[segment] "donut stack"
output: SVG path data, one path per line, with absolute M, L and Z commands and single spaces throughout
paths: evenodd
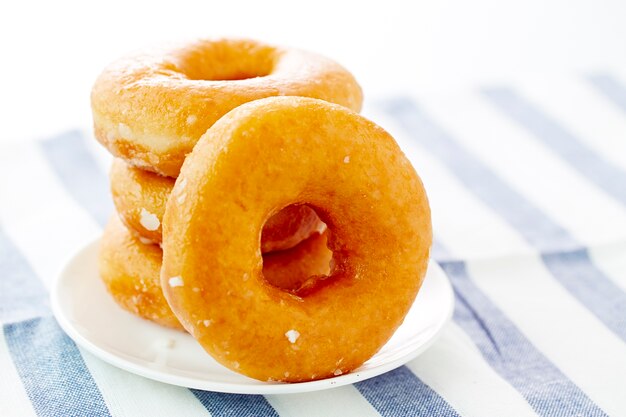
M 428 204 L 420 180 L 389 134 L 357 114 L 362 102 L 362 91 L 349 71 L 329 59 L 303 51 L 276 47 L 249 40 L 203 40 L 135 54 L 117 61 L 105 69 L 91 90 L 95 137 L 116 157 L 110 171 L 111 189 L 117 213 L 104 230 L 99 260 L 100 274 L 110 294 L 126 310 L 161 325 L 188 331 L 217 361 L 235 371 L 262 380 L 296 382 L 336 376 L 355 369 L 382 347 L 405 317 L 424 276 L 431 236 Z M 376 288 L 388 291 L 394 302 L 363 304 Z M 361 311 L 369 323 L 350 329 L 346 320 Z M 334 342 L 353 346 L 329 351 Z M 335 311 L 343 305 L 355 309 L 344 312 Z M 335 330 L 343 326 L 345 335 L 338 336 Z M 346 297 L 351 290 L 359 300 Z
M 105 230 L 100 259 L 101 275 L 109 291 L 124 308 L 142 317 L 170 327 L 182 328 L 164 299 L 159 281 L 161 259 L 162 221 L 166 205 L 185 157 L 203 133 L 217 120 L 230 110 L 248 101 L 276 95 L 298 95 L 322 98 L 348 106 L 356 111 L 360 109 L 362 98 L 359 86 L 347 71 L 328 59 L 307 52 L 281 49 L 249 40 L 202 40 L 188 45 L 172 47 L 148 54 L 140 53 L 119 60 L 105 69 L 92 89 L 92 106 L 95 136 L 115 157 L 110 173 L 111 190 L 118 216 L 114 216 Z M 271 280 L 275 273 L 282 286 L 288 287 L 288 267 L 274 268 L 274 263 L 285 263 L 290 258 L 295 269 L 300 264 L 293 248 L 309 237 L 318 245 L 321 265 L 327 264 L 330 256 L 320 236 L 325 227 L 312 209 L 305 205 L 291 205 L 269 218 L 262 232 L 261 251 L 265 254 L 293 250 L 270 258 L 264 265 Z M 311 274 L 292 277 L 293 285 L 310 275 L 327 272 L 313 269 Z M 185 195 L 175 197 L 180 203 Z

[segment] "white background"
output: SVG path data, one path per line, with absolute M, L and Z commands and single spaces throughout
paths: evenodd
M 626 0 L 537 0 L 515 1 L 489 0 L 456 0 L 349 2 L 318 0 L 305 3 L 293 1 L 136 1 L 76 2 L 57 0 L 47 2 L 25 1 L 3 1 L 0 6 L 0 141 L 41 138 L 69 128 L 90 126 L 89 91 L 94 79 L 106 64 L 125 53 L 149 44 L 198 36 L 229 36 L 248 37 L 312 50 L 333 57 L 353 72 L 364 88 L 366 99 L 403 90 L 448 90 L 485 82 L 507 81 L 539 75 L 584 73 L 591 70 L 626 67 Z

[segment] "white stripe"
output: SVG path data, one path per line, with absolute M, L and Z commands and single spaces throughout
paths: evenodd
M 0 170 L 0 195 L 9 196 L 0 203 L 0 219 L 7 234 L 21 251 L 40 278 L 44 277 L 44 284 L 49 287 L 53 279 L 69 256 L 81 245 L 100 235 L 101 231 L 97 225 L 77 203 L 69 197 L 35 144 L 31 142 L 4 156 Z M 191 393 L 173 386 L 163 385 L 119 370 L 83 353 L 87 366 L 100 390 L 103 397 L 112 414 L 121 416 L 134 415 L 139 404 L 154 409 L 149 415 L 176 415 L 168 411 L 188 408 L 206 414 L 206 410 Z M 151 401 L 149 405 L 142 404 L 147 397 Z M 155 395 L 155 386 L 159 386 L 159 395 Z
M 0 168 L 0 193 L 3 197 L 0 206 L 0 220 L 5 231 L 20 250 L 29 253 L 31 265 L 46 287 L 50 286 L 51 282 L 69 256 L 78 248 L 100 234 L 100 229 L 87 213 L 76 204 L 67 194 L 48 165 L 38 146 L 32 141 L 18 147 L 4 148 Z
M 504 379 L 497 374 L 485 360 L 475 345 L 463 330 L 456 323 L 451 323 L 445 328 L 437 342 L 425 352 L 407 365 L 417 376 L 445 399 L 461 415 L 467 417 L 499 417 L 508 415 L 521 417 L 526 416 L 537 416 L 526 400 Z
M 186 388 L 165 384 L 138 376 L 107 364 L 80 348 L 80 350 L 85 362 L 100 390 L 112 416 L 135 416 L 144 415 L 154 417 L 189 416 L 210 416 L 210 414 L 197 398 Z
M 549 83 L 522 83 L 518 89 L 522 95 L 537 105 L 551 117 L 575 135 L 587 146 L 609 161 L 626 169 L 626 117 L 623 112 L 612 103 L 600 92 L 583 79 L 558 78 L 549 80 Z
M 468 272 L 478 287 L 510 318 L 535 346 L 583 390 L 590 398 L 611 415 L 618 415 L 626 409 L 626 397 L 623 390 L 626 385 L 626 345 L 557 283 L 538 257 L 517 257 L 467 262 Z
M 4 333 L 0 330 L 0 416 L 28 417 L 36 415 L 31 402 L 25 390 L 21 380 L 13 363 L 5 340 Z
M 345 386 L 322 391 L 312 392 L 300 394 L 276 395 L 265 395 L 267 400 L 281 417 L 293 416 L 304 417 L 380 417 L 380 415 L 359 392 L 355 387 L 350 385 Z
M 594 263 L 605 275 L 609 277 L 626 292 L 626 241 L 623 241 L 616 244 L 601 246 L 589 249 L 589 254 Z
M 431 207 L 434 233 L 436 239 L 448 242 L 454 242 L 454 253 L 461 259 L 497 256 L 521 252 L 532 253 L 532 250 L 517 233 L 513 232 L 507 224 L 497 216 L 482 202 L 474 197 L 456 178 L 452 177 L 442 164 L 413 140 L 387 116 L 370 111 L 377 122 L 392 134 L 414 166 L 424 183 Z
M 459 141 L 474 154 L 481 159 L 500 177 L 515 188 L 535 205 L 566 228 L 581 243 L 588 246 L 621 240 L 626 237 L 626 209 L 583 177 L 550 150 L 543 146 L 520 127 L 498 112 L 484 100 L 475 95 L 460 95 L 453 101 L 432 101 L 425 107 L 427 112 L 443 126 Z

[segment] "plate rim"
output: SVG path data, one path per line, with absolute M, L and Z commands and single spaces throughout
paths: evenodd
M 132 362 L 116 355 L 99 346 L 81 333 L 65 314 L 60 300 L 61 284 L 69 269 L 73 264 L 100 243 L 100 238 L 96 238 L 82 245 L 67 258 L 54 278 L 50 293 L 51 310 L 55 318 L 64 332 L 81 348 L 107 363 L 116 367 L 152 380 L 183 387 L 224 393 L 258 395 L 275 394 L 292 394 L 324 390 L 351 384 L 375 377 L 393 370 L 414 359 L 430 347 L 439 337 L 445 327 L 449 324 L 454 308 L 454 294 L 450 280 L 443 270 L 433 259 L 429 259 L 427 273 L 432 268 L 437 269 L 442 281 L 448 302 L 444 318 L 440 321 L 432 336 L 418 347 L 406 353 L 395 359 L 362 372 L 355 371 L 342 375 L 320 380 L 296 383 L 269 383 L 252 379 L 256 384 L 246 384 L 227 382 L 218 382 L 168 374 L 161 370 L 152 369 Z M 362 373 L 367 373 L 363 378 Z

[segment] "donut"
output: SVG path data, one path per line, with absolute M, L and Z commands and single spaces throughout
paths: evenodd
M 119 305 L 128 312 L 166 327 L 183 330 L 183 328 L 165 300 L 161 289 L 160 276 L 163 253 L 158 245 L 142 243 L 140 239 L 130 233 L 117 216 L 113 216 L 109 221 L 102 236 L 99 257 L 99 268 L 100 276 L 108 291 Z M 312 236 L 290 249 L 265 255 L 263 259 L 263 274 L 268 283 L 277 287 L 287 289 L 298 288 L 309 276 L 328 273 L 331 253 L 326 246 L 326 234 L 314 233 Z
M 107 290 L 122 308 L 138 316 L 167 327 L 184 330 L 164 298 L 160 281 L 160 272 L 162 261 L 162 249 L 157 245 L 143 243 L 126 229 L 117 216 L 112 216 L 105 228 L 101 241 L 98 262 L 100 276 Z
M 237 372 L 262 381 L 300 382 L 332 377 L 353 371 L 376 353 L 389 339 L 402 322 L 418 292 L 426 272 L 432 236 L 429 204 L 421 180 L 394 140 L 379 126 L 344 107 L 315 99 L 299 97 L 272 97 L 244 104 L 228 113 L 208 130 L 185 161 L 173 192 L 185 183 L 186 200 L 169 199 L 163 221 L 163 261 L 161 281 L 165 298 L 184 327 L 216 361 Z M 329 275 L 312 275 L 296 289 L 277 288 L 264 279 L 259 241 L 262 226 L 268 218 L 283 207 L 293 204 L 308 204 L 328 226 L 328 248 L 333 252 Z M 222 218 L 219 224 L 204 219 Z
M 175 180 L 145 170 L 130 166 L 120 159 L 115 158 L 110 171 L 110 185 L 114 203 L 117 211 L 125 225 L 146 243 L 160 243 L 162 239 L 162 229 L 161 224 L 166 203 L 172 191 Z M 269 219 L 264 227 L 261 240 L 261 248 L 263 253 L 291 248 L 317 231 L 322 230 L 325 226 L 312 209 L 305 205 L 293 206 L 285 208 Z M 179 202 L 186 198 L 186 193 L 183 191 L 175 197 Z
M 361 89 L 351 74 L 337 63 L 327 58 L 305 51 L 274 46 L 251 40 L 233 39 L 204 39 L 181 45 L 176 45 L 155 50 L 140 52 L 117 61 L 108 66 L 97 79 L 92 89 L 91 100 L 95 136 L 111 153 L 126 160 L 133 165 L 171 177 L 177 177 L 186 154 L 190 153 L 197 141 L 215 121 L 232 109 L 246 102 L 270 96 L 304 96 L 322 99 L 346 106 L 356 111 L 360 110 L 362 99 Z

